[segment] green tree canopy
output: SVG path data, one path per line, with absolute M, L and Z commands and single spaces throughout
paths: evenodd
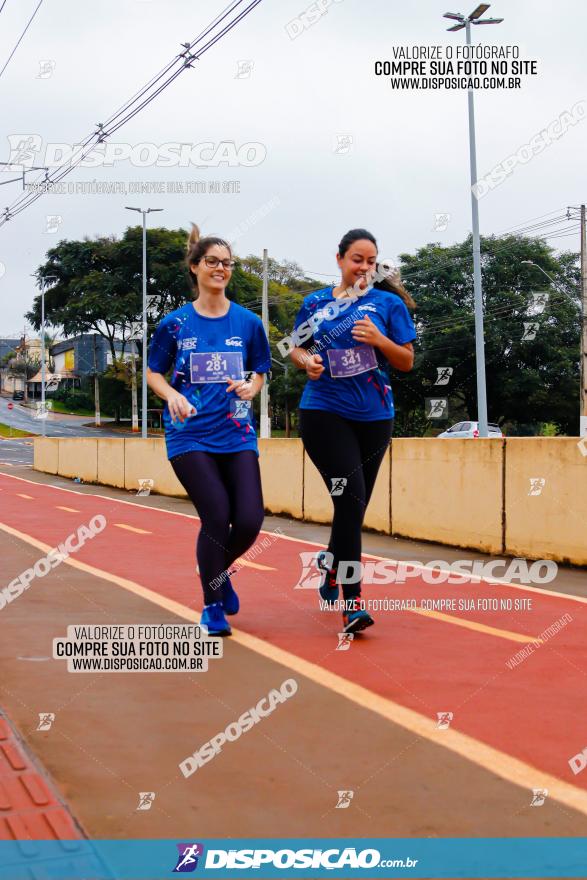
M 488 419 L 501 425 L 557 423 L 562 433 L 578 433 L 580 303 L 577 255 L 570 252 L 557 257 L 544 240 L 513 235 L 505 237 L 486 237 L 481 240 Z M 464 419 L 477 419 L 477 408 L 472 243 L 470 238 L 449 248 L 430 243 L 413 254 L 401 254 L 402 277 L 417 303 L 415 315 L 418 337 L 415 367 L 411 374 L 398 374 L 394 383 L 398 406 L 398 429 L 412 434 L 425 427 L 424 398 L 449 397 L 448 419 L 437 427 L 442 428 Z M 436 385 L 439 368 L 450 367 L 453 372 L 448 385 Z M 533 294 L 548 294 L 543 311 L 538 313 Z M 556 288 L 536 267 L 522 263 L 531 260 L 555 278 Z
M 487 384 L 489 419 L 511 430 L 538 431 L 541 424 L 555 425 L 561 433 L 576 434 L 579 394 L 580 299 L 578 259 L 575 253 L 556 254 L 543 239 L 511 235 L 481 238 Z M 401 254 L 402 276 L 418 305 L 414 316 L 418 331 L 415 369 L 409 374 L 396 373 L 393 378 L 396 401 L 396 435 L 432 434 L 461 419 L 477 419 L 472 243 L 470 238 L 448 247 L 432 242 L 410 254 Z M 128 339 L 130 324 L 141 321 L 142 295 L 142 226 L 129 227 L 120 240 L 113 236 L 79 241 L 60 241 L 37 271 L 38 279 L 54 276 L 58 279 L 45 290 L 46 321 L 69 335 L 95 331 L 108 339 L 114 362 L 119 355 L 114 350 L 114 338 Z M 296 408 L 306 376 L 289 364 L 286 376 L 276 344 L 291 331 L 304 295 L 324 285 L 304 275 L 297 262 L 269 260 L 269 333 L 275 368 L 270 397 L 277 413 Z M 156 228 L 147 230 L 148 295 L 155 298 L 149 316 L 149 334 L 163 315 L 192 299 L 184 260 L 187 231 Z M 262 259 L 253 255 L 238 259 L 227 291 L 228 297 L 261 315 Z M 441 423 L 426 419 L 425 398 L 449 397 L 448 419 Z M 35 328 L 40 329 L 40 293 L 26 317 Z M 453 371 L 448 385 L 437 385 L 438 369 L 448 367 Z M 537 263 L 557 281 L 553 286 L 537 268 L 524 263 L 527 259 Z M 535 309 L 535 293 L 548 293 L 542 312 Z

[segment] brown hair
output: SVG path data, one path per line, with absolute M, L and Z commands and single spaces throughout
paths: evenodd
M 201 237 L 199 228 L 196 224 L 192 222 L 192 229 L 188 237 L 186 249 L 186 264 L 190 282 L 195 293 L 198 291 L 197 282 L 197 278 L 190 268 L 191 265 L 197 265 L 206 254 L 209 249 L 216 245 L 227 248 L 232 258 L 232 251 L 229 243 L 220 237 L 212 236 Z
M 400 296 L 407 307 L 414 310 L 418 307 L 415 301 L 404 286 L 399 273 L 399 268 L 393 274 L 393 281 L 389 277 L 381 279 L 374 284 L 374 287 L 381 290 L 394 293 Z

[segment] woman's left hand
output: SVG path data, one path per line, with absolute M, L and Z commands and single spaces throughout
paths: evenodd
M 351 330 L 351 334 L 357 342 L 374 346 L 378 346 L 385 338 L 384 336 L 367 314 L 365 317 L 356 321 Z
M 243 400 L 253 400 L 255 393 L 253 382 L 239 379 L 235 380 L 231 379 L 226 379 L 228 384 L 226 390 L 227 393 L 235 391 L 238 397 Z

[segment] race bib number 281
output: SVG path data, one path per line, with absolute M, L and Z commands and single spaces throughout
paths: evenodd
M 242 352 L 190 352 L 190 380 L 192 384 L 205 382 L 222 383 L 228 378 L 235 379 L 241 379 L 244 375 Z

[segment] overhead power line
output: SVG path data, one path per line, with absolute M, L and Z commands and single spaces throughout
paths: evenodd
M 28 29 L 36 15 L 43 1 L 44 0 L 40 0 L 36 7 L 25 28 L 13 49 L 4 65 L 0 71 L 0 77 L 1 77 L 25 35 Z M 6 0 L 4 0 L 0 12 L 1 12 L 4 7 Z
M 43 185 L 56 184 L 77 167 L 96 145 L 102 143 L 147 106 L 186 69 L 191 67 L 213 46 L 223 38 L 255 8 L 260 4 L 263 0 L 233 0 L 196 38 L 189 43 L 182 44 L 183 51 L 178 55 L 131 98 L 103 123 L 97 123 L 97 129 L 76 144 L 77 150 L 68 162 L 62 164 L 44 177 Z M 0 221 L 0 227 L 34 203 L 45 193 L 41 190 L 20 196 L 6 209 Z M 35 182 L 40 183 L 40 177 Z

